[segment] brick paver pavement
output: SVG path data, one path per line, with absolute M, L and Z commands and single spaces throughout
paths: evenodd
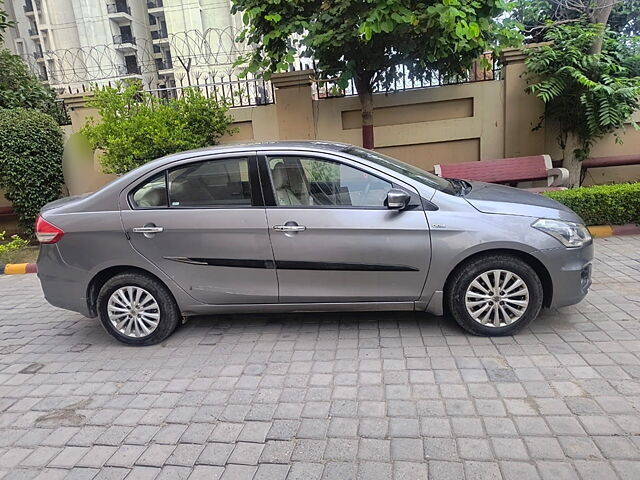
M 125 347 L 108 336 L 96 321 L 47 305 L 35 276 L 0 277 L 0 474 L 3 478 L 146 479 L 307 480 L 322 479 L 538 479 L 640 480 L 640 236 L 597 240 L 593 291 L 580 305 L 546 313 L 528 329 L 515 337 L 487 339 L 466 335 L 450 320 L 409 313 L 313 314 L 224 316 L 191 320 L 162 345 L 144 348 Z

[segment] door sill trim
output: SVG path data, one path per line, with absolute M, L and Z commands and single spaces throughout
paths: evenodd
M 238 304 L 216 305 L 192 305 L 182 311 L 182 315 L 200 315 L 218 313 L 272 313 L 295 312 L 299 313 L 312 312 L 371 311 L 413 311 L 417 308 L 414 301 L 407 302 L 340 302 L 318 303 L 289 303 L 267 304 Z

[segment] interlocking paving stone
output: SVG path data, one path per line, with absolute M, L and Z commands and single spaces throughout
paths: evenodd
M 36 276 L 0 277 L 0 474 L 1 478 L 76 479 L 130 479 L 291 480 L 464 479 L 569 480 L 640 479 L 640 236 L 597 238 L 593 285 L 589 296 L 577 306 L 543 311 L 540 318 L 515 337 L 482 338 L 465 334 L 451 319 L 396 312 L 225 315 L 191 319 L 163 344 L 145 348 L 125 347 L 106 335 L 96 320 L 49 306 L 44 300 Z

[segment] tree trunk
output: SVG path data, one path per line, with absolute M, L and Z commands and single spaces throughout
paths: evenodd
M 373 111 L 373 97 L 371 81 L 372 75 L 366 72 L 355 79 L 356 88 L 361 105 L 362 125 L 362 144 L 364 148 L 373 149 L 375 145 L 374 140 Z
M 576 136 L 570 133 L 569 132 L 563 152 L 563 158 L 562 167 L 567 169 L 569 172 L 568 187 L 572 188 L 579 187 L 581 182 L 582 162 L 577 156 L 575 151 L 581 148 L 581 144 Z
M 602 24 L 606 26 L 607 24 L 613 7 L 616 2 L 615 0 L 596 0 L 594 3 L 593 10 L 590 16 L 591 23 L 596 24 Z M 603 35 L 598 35 L 590 49 L 590 54 L 596 54 L 601 53 L 603 41 Z

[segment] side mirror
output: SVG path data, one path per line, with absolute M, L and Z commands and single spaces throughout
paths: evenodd
M 409 194 L 402 190 L 398 189 L 390 189 L 387 194 L 387 208 L 401 210 L 405 208 L 409 203 L 411 198 Z

